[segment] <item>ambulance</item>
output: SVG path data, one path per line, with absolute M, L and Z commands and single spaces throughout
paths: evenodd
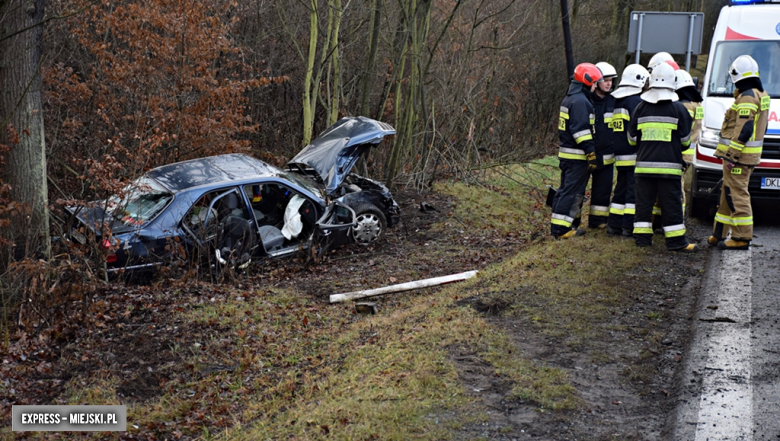
M 733 0 L 731 5 L 722 7 L 714 33 L 701 92 L 703 98 L 704 118 L 701 134 L 694 158 L 692 188 L 694 215 L 700 217 L 712 215 L 719 198 L 722 173 L 722 161 L 714 157 L 725 112 L 734 103 L 734 86 L 729 75 L 730 64 L 740 55 L 750 55 L 757 61 L 762 85 L 771 97 L 768 126 L 763 146 L 761 161 L 752 174 L 749 186 L 749 191 L 754 202 L 780 202 L 780 0 Z

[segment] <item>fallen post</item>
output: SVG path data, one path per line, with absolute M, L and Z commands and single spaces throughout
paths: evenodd
M 343 301 L 375 296 L 390 293 L 399 292 L 434 286 L 465 280 L 477 276 L 478 270 L 474 270 L 461 273 L 409 282 L 397 284 L 379 288 L 336 294 L 330 295 L 330 303 L 342 302 Z

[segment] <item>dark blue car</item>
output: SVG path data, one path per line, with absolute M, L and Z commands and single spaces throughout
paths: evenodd
M 367 246 L 382 238 L 386 229 L 400 221 L 400 209 L 387 188 L 379 182 L 350 173 L 360 156 L 395 132 L 390 125 L 364 117 L 343 118 L 324 132 L 292 159 L 283 170 L 244 154 L 221 155 L 176 163 L 155 168 L 134 181 L 121 194 L 85 207 L 73 207 L 69 209 L 82 225 L 88 227 L 108 251 L 107 272 L 154 269 L 176 255 L 192 258 L 195 253 L 209 257 L 212 264 L 246 267 L 253 259 L 288 256 L 302 250 L 321 249 L 350 241 Z M 83 228 L 74 228 L 70 237 L 86 244 Z

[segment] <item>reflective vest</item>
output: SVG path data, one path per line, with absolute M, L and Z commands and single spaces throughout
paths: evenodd
M 770 104 L 770 97 L 766 92 L 755 89 L 747 89 L 737 95 L 734 103 L 726 112 L 721 130 L 721 137 L 714 156 L 726 159 L 734 163 L 745 165 L 758 165 L 760 161 L 764 137 L 768 122 L 768 112 Z
M 560 106 L 559 121 L 559 159 L 587 160 L 586 154 L 595 151 L 594 132 L 595 116 L 593 106 L 583 90 L 584 85 L 577 82 L 572 82 Z
M 665 100 L 654 104 L 643 101 L 637 106 L 629 124 L 627 136 L 629 143 L 637 147 L 637 158 L 635 168 L 635 177 L 681 178 L 683 160 L 682 153 L 690 144 L 691 131 L 693 120 L 686 109 L 681 103 Z

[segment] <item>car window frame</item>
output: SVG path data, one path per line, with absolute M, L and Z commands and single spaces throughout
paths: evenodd
M 234 186 L 206 191 L 194 201 L 190 207 L 189 207 L 180 221 L 180 227 L 199 246 L 207 246 L 210 241 L 216 241 L 218 235 L 216 232 L 212 235 L 203 238 L 188 226 L 185 221 L 189 216 L 190 211 L 194 208 L 194 203 L 210 193 L 219 193 L 209 204 L 206 218 L 202 223 L 207 226 L 212 212 L 216 212 L 215 205 L 224 197 L 232 192 L 236 193 L 239 199 L 244 205 L 244 211 L 250 211 L 247 206 L 245 199 L 242 195 L 243 189 L 239 186 Z M 248 220 L 253 224 L 255 223 L 253 214 L 249 213 L 250 218 Z M 219 218 L 216 225 L 218 226 Z M 256 233 L 256 229 L 252 230 Z

